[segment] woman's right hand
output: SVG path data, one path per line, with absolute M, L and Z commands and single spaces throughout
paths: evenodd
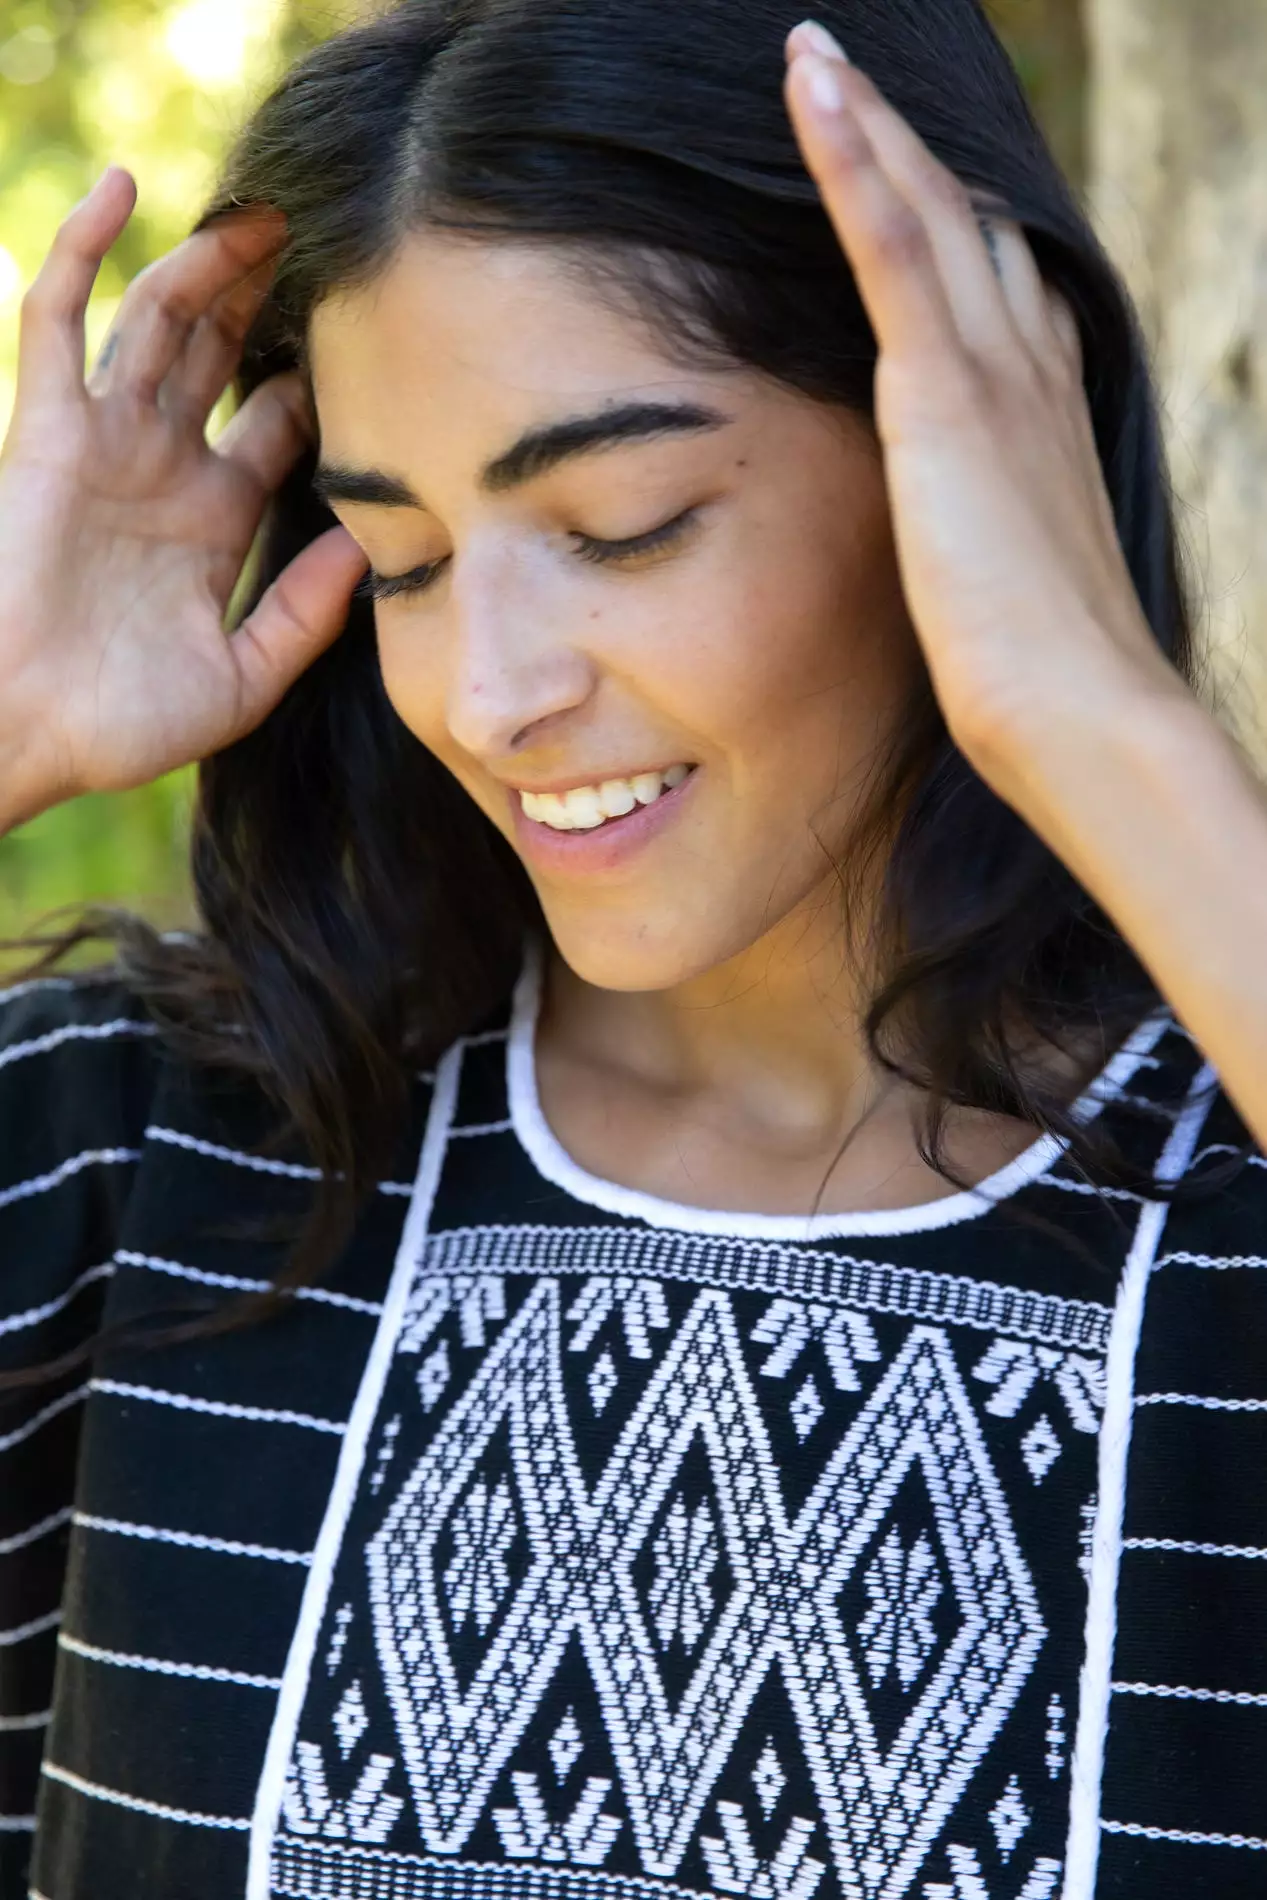
M 366 560 L 344 528 L 326 532 L 295 558 L 236 632 L 224 631 L 225 612 L 271 494 L 313 438 L 303 381 L 294 372 L 276 376 L 254 391 L 213 445 L 205 437 L 209 414 L 233 376 L 286 230 L 280 216 L 248 210 L 189 237 L 130 284 L 95 369 L 84 378 L 84 313 L 100 264 L 130 217 L 137 193 L 129 173 L 113 167 L 64 222 L 22 305 L 16 403 L 0 459 L 0 830 L 81 791 L 131 788 L 225 746 L 258 725 L 297 676 L 339 634 Z

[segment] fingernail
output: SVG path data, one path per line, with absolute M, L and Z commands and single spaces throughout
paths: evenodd
M 806 19 L 795 29 L 808 49 L 819 53 L 828 58 L 837 59 L 849 65 L 848 57 L 833 35 L 818 22 L 812 19 Z
M 809 96 L 814 108 L 825 114 L 834 114 L 840 111 L 843 103 L 843 97 L 838 78 L 830 65 L 815 57 L 810 66 L 807 82 Z

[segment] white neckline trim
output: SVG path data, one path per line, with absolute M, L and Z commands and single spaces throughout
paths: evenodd
M 536 1079 L 535 1040 L 544 969 L 544 944 L 534 936 L 526 944 L 523 966 L 514 990 L 506 1053 L 506 1076 L 511 1124 L 517 1139 L 540 1174 L 578 1201 L 657 1228 L 758 1240 L 803 1241 L 829 1237 L 925 1232 L 949 1227 L 977 1217 L 1048 1172 L 1068 1146 L 1059 1136 L 1042 1135 L 1015 1159 L 971 1189 L 906 1208 L 797 1216 L 705 1208 L 676 1202 L 607 1180 L 580 1166 L 564 1149 L 542 1113 Z M 1164 1006 L 1145 1017 L 1068 1111 L 1080 1122 L 1088 1122 L 1117 1097 L 1168 1026 L 1169 1013 Z

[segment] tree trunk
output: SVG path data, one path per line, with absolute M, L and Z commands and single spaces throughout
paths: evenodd
M 1102 239 L 1122 270 L 1143 316 L 1163 397 L 1168 449 L 1192 571 L 1192 594 L 1210 667 L 1206 700 L 1267 771 L 1267 7 L 1262 0 L 1085 0 L 1090 59 L 1087 204 Z

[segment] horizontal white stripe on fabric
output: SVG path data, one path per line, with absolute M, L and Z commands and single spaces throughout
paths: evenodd
M 119 1249 L 114 1257 L 118 1264 L 136 1267 L 184 1279 L 200 1284 L 222 1287 L 228 1290 L 263 1291 L 270 1289 L 272 1282 L 262 1279 L 214 1272 L 155 1256 Z M 381 1315 L 382 1304 L 319 1287 L 301 1286 L 292 1290 L 295 1297 L 322 1303 L 374 1317 Z
M 24 1624 L 5 1630 L 0 1630 L 0 1647 L 11 1647 L 42 1634 L 58 1626 L 62 1619 L 62 1611 L 59 1607 Z
M 311 1166 L 265 1158 L 207 1141 L 173 1129 L 152 1125 L 145 1129 L 145 1139 L 177 1147 L 205 1158 L 216 1160 L 252 1171 L 287 1178 L 315 1181 L 322 1179 L 321 1171 Z M 412 1191 L 408 1183 L 378 1182 L 378 1191 L 386 1194 L 407 1195 Z
M 1170 1829 L 1140 1824 L 1101 1820 L 1101 1827 L 1104 1832 L 1148 1839 L 1152 1841 L 1163 1841 L 1204 1846 L 1226 1846 L 1267 1852 L 1267 1839 L 1234 1833 L 1228 1834 Z
M 50 977 L 29 980 L 0 989 L 0 1009 L 28 994 L 53 991 L 69 991 L 80 986 L 74 978 L 64 977 L 60 978 Z
M 1215 1256 L 1185 1251 L 1176 1251 L 1160 1257 L 1154 1268 L 1154 1272 L 1171 1265 L 1187 1265 L 1210 1270 L 1227 1270 L 1247 1268 L 1267 1268 L 1267 1255 L 1243 1255 Z
M 73 1513 L 72 1507 L 68 1505 L 47 1516 L 28 1528 L 0 1541 L 0 1557 L 9 1555 L 36 1542 L 44 1536 L 52 1533 L 70 1521 Z
M 40 1768 L 43 1775 L 70 1788 L 83 1796 L 180 1824 L 223 1830 L 246 1831 L 250 1825 L 249 1820 L 236 1817 L 214 1816 L 177 1808 L 126 1793 L 88 1780 L 50 1761 L 45 1761 Z
M 1092 1184 L 1080 1180 L 1047 1173 L 1036 1178 L 1032 1186 L 1056 1189 L 1069 1194 L 1077 1194 L 1098 1199 L 1116 1199 L 1141 1204 L 1143 1197 L 1133 1191 Z
M 88 1286 L 101 1279 L 112 1277 L 115 1271 L 114 1262 L 106 1262 L 86 1270 L 61 1294 L 36 1307 L 29 1308 L 0 1320 L 0 1336 L 31 1328 L 62 1311 Z
M 158 1033 L 155 1024 L 121 1018 L 102 1024 L 76 1024 L 64 1025 L 41 1036 L 13 1044 L 0 1051 L 0 1069 L 27 1058 L 50 1052 L 71 1041 L 104 1041 L 123 1036 L 153 1037 Z
M 1114 1682 L 1111 1686 L 1115 1693 L 1170 1699 L 1191 1700 L 1243 1707 L 1259 1707 L 1267 1709 L 1267 1694 L 1245 1691 L 1212 1690 L 1203 1688 L 1139 1683 Z
M 97 1165 L 108 1166 L 136 1163 L 141 1159 L 140 1150 L 122 1149 L 105 1149 L 101 1150 L 86 1150 L 70 1158 L 48 1173 L 33 1177 L 0 1191 L 0 1210 L 18 1201 L 55 1189 L 86 1168 Z
M 75 1525 L 98 1532 L 235 1557 L 249 1557 L 290 1564 L 309 1565 L 311 1553 L 240 1542 L 196 1533 L 126 1521 L 75 1511 L 72 1520 Z
M 0 1815 L 0 1833 L 33 1832 L 35 1825 L 35 1816 Z
M 1225 1142 L 1213 1142 L 1200 1149 L 1194 1156 L 1191 1164 L 1194 1168 L 1210 1156 L 1221 1154 L 1238 1154 L 1242 1151 L 1237 1145 Z M 1260 1166 L 1265 1165 L 1263 1157 L 1256 1155 L 1247 1157 L 1250 1164 Z
M 1150 1537 L 1127 1537 L 1122 1540 L 1124 1549 L 1263 1560 L 1267 1559 L 1267 1548 Z
M 455 1126 L 449 1130 L 450 1138 L 463 1137 L 477 1137 L 497 1135 L 511 1131 L 514 1125 L 511 1120 L 506 1119 L 487 1123 Z
M 94 1378 L 90 1383 L 90 1391 L 166 1405 L 176 1409 L 249 1422 L 285 1424 L 341 1436 L 345 1430 L 344 1423 L 285 1409 L 267 1408 L 209 1399 L 106 1378 Z
M 21 1426 L 0 1438 L 0 1454 L 6 1452 L 33 1435 L 54 1418 L 82 1401 L 86 1396 L 89 1389 L 87 1383 L 64 1394 L 44 1408 Z
M 58 1640 L 61 1648 L 83 1659 L 114 1667 L 132 1669 L 178 1678 L 273 1690 L 281 1688 L 280 1678 L 209 1665 L 184 1663 L 137 1654 L 116 1651 L 88 1643 L 63 1631 Z
M 1203 1395 L 1172 1393 L 1158 1393 L 1138 1396 L 1135 1401 L 1136 1406 L 1167 1405 L 1187 1406 L 1207 1410 L 1232 1413 L 1267 1411 L 1267 1399 L 1225 1399 Z
M 0 1715 L 0 1734 L 36 1731 L 47 1726 L 51 1720 L 51 1710 L 22 1715 Z

